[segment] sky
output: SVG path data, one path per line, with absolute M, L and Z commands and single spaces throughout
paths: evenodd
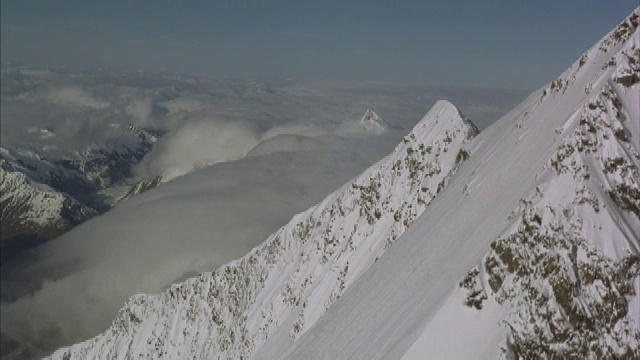
M 85 1 L 6 0 L 1 3 L 1 61 L 41 67 L 57 66 L 78 69 L 104 68 L 118 70 L 168 71 L 182 73 L 269 78 L 288 77 L 316 80 L 371 81 L 436 85 L 455 85 L 502 88 L 533 89 L 552 79 L 639 5 L 637 0 L 563 0 L 517 1 L 511 0 L 349 1 L 231 0 L 215 1 Z

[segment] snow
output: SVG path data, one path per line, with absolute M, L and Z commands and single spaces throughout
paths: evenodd
M 184 317 L 180 327 L 189 333 L 187 343 L 194 341 L 196 350 L 224 354 L 231 357 L 246 356 L 267 337 L 277 332 L 278 337 L 294 339 L 316 322 L 322 314 L 377 259 L 425 208 L 463 161 L 459 157 L 465 145 L 475 133 L 475 128 L 460 117 L 458 110 L 449 103 L 442 101 L 437 103 L 391 155 L 376 164 L 315 207 L 293 218 L 290 223 L 271 236 L 267 241 L 240 260 L 218 269 L 212 274 L 204 274 L 195 281 L 210 289 L 191 292 L 192 281 L 174 286 L 156 298 L 138 297 L 130 300 L 131 310 L 121 311 L 119 317 L 127 321 L 126 311 L 143 312 L 137 318 L 144 319 L 141 329 L 115 326 L 108 337 L 89 340 L 92 350 L 79 348 L 77 354 L 112 357 L 114 349 L 108 341 L 125 335 L 121 331 L 131 332 L 137 338 L 128 349 L 136 356 L 156 356 L 174 351 L 163 338 L 173 315 L 162 310 L 159 321 L 153 309 L 162 304 L 174 303 L 174 293 L 185 294 L 182 298 L 189 306 L 183 307 L 182 302 L 170 306 Z M 139 348 L 134 345 L 140 342 L 163 342 L 156 348 Z M 186 327 L 210 335 L 204 343 Z M 247 338 L 246 346 L 233 340 L 236 336 Z M 154 323 L 153 335 L 147 334 L 147 323 Z M 214 288 L 225 295 L 210 295 Z M 191 317 L 193 313 L 213 315 Z
M 640 216 L 633 212 L 634 198 L 624 195 L 638 190 L 640 149 L 637 142 L 639 83 L 627 85 L 615 81 L 619 69 L 633 62 L 618 55 L 638 49 L 638 28 L 625 35 L 616 28 L 550 85 L 538 91 L 475 138 L 475 130 L 451 103 L 439 101 L 393 152 L 314 207 L 298 215 L 245 256 L 213 271 L 172 286 L 158 295 L 136 295 L 127 302 L 106 332 L 85 342 L 56 351 L 52 357 L 111 358 L 127 353 L 131 357 L 303 358 L 308 359 L 347 358 L 468 358 L 491 359 L 510 354 L 512 343 L 538 329 L 543 336 L 551 335 L 550 324 L 563 326 L 556 316 L 565 305 L 553 286 L 553 279 L 575 284 L 579 265 L 612 272 L 627 253 L 638 256 Z M 630 312 L 604 332 L 591 345 L 617 355 L 625 346 L 638 353 L 640 334 L 614 339 L 608 332 L 639 332 L 638 296 L 628 294 Z M 608 289 L 601 279 L 582 285 L 575 300 L 583 305 L 600 304 Z M 480 269 L 472 284 L 488 297 L 477 310 L 464 305 L 466 295 L 461 284 L 471 269 Z M 518 271 L 487 266 L 505 244 L 515 247 L 510 254 L 527 258 L 526 264 L 512 264 Z M 558 263 L 556 278 L 544 278 L 533 259 L 548 256 Z M 531 308 L 525 289 L 547 296 L 547 305 Z M 551 344 L 555 351 L 573 345 L 568 342 Z M 553 317 L 546 323 L 536 311 L 547 311 Z M 631 279 L 637 295 L 640 290 L 638 277 Z M 612 57 L 618 59 L 615 66 L 608 66 Z M 500 276 L 500 284 L 496 285 L 493 276 Z M 608 311 L 606 302 L 598 311 Z
M 2 105 L 2 151 L 15 166 L 22 161 L 27 165 L 19 170 L 36 182 L 50 183 L 54 180 L 66 188 L 54 188 L 72 195 L 92 193 L 98 203 L 105 199 L 111 204 L 117 201 L 117 208 L 21 256 L 16 266 L 3 266 L 3 298 L 12 300 L 2 303 L 2 333 L 45 352 L 90 337 L 106 329 L 117 310 L 131 294 L 160 292 L 170 284 L 215 268 L 246 253 L 285 223 L 295 214 L 311 206 L 391 151 L 425 111 L 443 94 L 470 109 L 469 115 L 486 123 L 512 105 L 523 94 L 495 90 L 426 88 L 375 84 L 277 84 L 267 92 L 259 89 L 269 84 L 200 76 L 170 78 L 161 74 L 80 74 L 58 71 L 45 78 L 22 77 L 27 70 L 20 68 L 3 75 L 3 85 L 13 84 Z M 141 133 L 152 141 L 164 131 L 181 128 L 180 124 L 209 118 L 246 124 L 259 133 L 261 142 L 243 158 L 210 166 L 160 186 L 149 193 L 126 200 L 157 178 L 125 179 L 125 186 L 100 172 L 110 170 L 112 158 L 98 156 L 95 163 L 91 151 L 82 151 L 89 145 L 94 152 L 107 149 L 117 151 L 138 148 Z M 48 90 L 69 84 L 111 104 L 108 108 L 53 104 L 47 99 Z M 385 132 L 377 135 L 366 130 L 359 121 L 369 106 L 385 117 Z M 31 144 L 41 144 L 38 133 L 20 133 L 32 125 L 37 128 L 52 128 L 56 136 L 45 140 L 60 150 L 51 153 Z M 163 102 L 172 99 L 192 100 L 198 103 L 173 108 Z M 61 156 L 81 169 L 71 170 L 57 163 Z M 187 145 L 173 142 L 178 152 Z M 202 158 L 197 167 L 204 166 L 210 159 Z M 148 97 L 153 101 L 149 119 Z M 93 186 L 106 189 L 95 194 Z M 123 163 L 125 170 L 135 162 Z
M 37 225 L 54 224 L 62 219 L 60 213 L 66 197 L 62 194 L 42 184 L 31 183 L 25 175 L 19 172 L 5 170 L 3 166 L 0 170 L 1 180 L 0 186 L 1 192 L 0 202 L 6 205 L 7 209 L 23 207 L 26 210 L 20 214 L 20 221 Z M 4 165 L 5 160 L 0 160 L 1 164 Z
M 496 353 L 506 336 L 506 330 L 502 328 L 497 320 L 504 316 L 504 309 L 493 300 L 488 300 L 481 311 L 461 305 L 465 295 L 458 287 L 444 303 L 416 341 L 402 357 L 403 360 L 437 359 L 449 358 L 454 359 L 495 358 Z
M 603 64 L 622 48 L 634 46 L 638 33 L 637 29 L 629 42 L 619 44 L 598 57 L 590 58 L 591 62 L 562 94 L 542 96 L 543 90 L 537 92 L 478 136 L 471 151 L 471 157 L 461 168 L 445 189 L 397 242 L 317 323 L 294 344 L 268 342 L 259 349 L 256 358 L 323 358 L 327 356 L 345 358 L 381 358 L 420 357 L 420 349 L 432 349 L 452 355 L 466 350 L 476 358 L 496 358 L 501 353 L 497 341 L 505 330 L 490 324 L 490 316 L 473 320 L 456 313 L 447 302 L 457 291 L 457 283 L 469 269 L 473 267 L 489 249 L 489 243 L 503 234 L 513 231 L 512 210 L 517 209 L 524 194 L 534 194 L 536 188 L 549 173 L 547 162 L 562 140 L 553 130 L 561 127 L 569 134 L 578 126 L 573 114 L 607 86 L 613 70 L 601 71 Z M 620 246 L 637 252 L 638 234 L 616 225 L 602 215 L 597 221 L 616 229 L 597 245 Z M 473 333 L 475 329 L 484 329 L 483 337 L 472 341 L 459 335 L 462 330 Z M 628 98 L 640 98 L 638 84 L 625 90 Z M 557 202 L 568 189 L 563 185 L 550 192 Z M 457 326 L 437 326 L 448 319 L 454 322 L 463 321 L 466 331 Z M 632 106 L 626 109 L 628 119 L 640 119 Z M 637 306 L 629 315 L 638 327 Z M 578 63 L 559 78 L 572 77 Z M 638 219 L 627 213 L 624 217 L 638 225 Z M 587 95 L 584 90 L 587 83 L 595 84 Z M 599 239 L 597 234 L 583 233 L 589 239 Z M 442 342 L 442 338 L 459 340 Z M 471 184 L 473 191 L 465 191 Z M 637 296 L 631 302 L 637 304 Z

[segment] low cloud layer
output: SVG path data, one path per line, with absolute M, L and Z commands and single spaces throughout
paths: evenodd
M 138 167 L 137 172 L 148 178 L 159 174 L 166 181 L 185 174 L 195 169 L 201 168 L 221 162 L 237 160 L 245 156 L 259 141 L 259 134 L 247 124 L 240 122 L 229 122 L 216 119 L 192 119 L 167 134 L 156 143 L 153 150 L 142 161 Z
M 157 292 L 173 282 L 216 267 L 243 255 L 296 214 L 317 202 L 385 154 L 392 146 L 390 141 L 374 146 L 363 139 L 357 140 L 328 136 L 305 139 L 305 150 L 251 156 L 238 161 L 222 163 L 191 173 L 134 198 L 109 212 L 76 228 L 69 233 L 30 253 L 31 263 L 22 268 L 12 280 L 19 282 L 34 274 L 55 274 L 55 279 L 43 278 L 32 294 L 2 305 L 2 332 L 24 344 L 32 344 L 36 351 L 49 350 L 93 335 L 107 327 L 117 310 L 130 295 L 139 292 Z M 3 277 L 3 292 L 17 285 Z
M 334 135 L 346 138 L 358 138 L 383 135 L 383 127 L 372 129 L 356 120 L 346 120 L 338 126 L 315 124 L 292 123 L 273 126 L 261 131 L 258 127 L 241 120 L 222 120 L 206 113 L 199 112 L 197 116 L 191 117 L 159 140 L 136 168 L 137 175 L 143 178 L 159 176 L 166 182 L 195 170 L 219 163 L 237 160 L 249 155 L 297 151 L 306 148 L 301 143 L 308 143 L 309 139 L 324 135 Z
M 27 148 L 53 155 L 46 146 L 56 148 L 63 157 L 91 146 L 135 139 L 124 129 L 130 124 L 165 133 L 136 168 L 138 177 L 158 175 L 174 180 L 133 198 L 102 215 L 2 266 L 1 332 L 40 355 L 59 346 L 87 338 L 106 328 L 122 303 L 135 292 L 158 292 L 169 284 L 204 271 L 208 271 L 245 254 L 293 216 L 311 206 L 389 152 L 439 97 L 449 99 L 482 128 L 510 108 L 520 97 L 504 91 L 420 88 L 373 84 L 304 84 L 281 81 L 270 85 L 254 81 L 140 74 L 71 74 L 47 71 L 22 72 L 13 69 L 2 72 L 2 146 Z M 368 107 L 376 111 L 385 121 L 385 131 L 368 131 L 358 122 Z
M 89 92 L 79 87 L 71 86 L 64 86 L 57 88 L 53 88 L 48 91 L 47 98 L 51 103 L 64 106 L 85 107 L 99 109 L 105 108 L 109 106 L 109 102 L 99 99 Z

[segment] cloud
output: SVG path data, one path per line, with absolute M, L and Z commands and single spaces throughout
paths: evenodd
M 65 87 L 55 88 L 50 90 L 47 96 L 47 99 L 54 104 L 93 108 L 100 109 L 108 107 L 110 103 L 94 96 L 89 92 L 79 87 L 73 86 L 63 86 Z
M 210 106 L 207 102 L 200 99 L 189 97 L 180 97 L 162 103 L 161 106 L 167 109 L 170 116 L 179 112 L 190 112 L 199 110 Z
M 124 110 L 133 120 L 132 122 L 136 125 L 141 126 L 147 126 L 151 122 L 153 114 L 154 105 L 153 100 L 150 96 L 145 96 L 147 97 L 134 98 L 129 101 Z
M 265 131 L 261 135 L 261 139 L 265 140 L 281 135 L 297 135 L 311 137 L 326 134 L 331 131 L 324 127 L 320 126 L 320 124 L 298 123 L 286 123 L 288 124 L 277 125 L 272 127 Z
M 3 72 L 1 113 L 3 146 L 41 150 L 52 145 L 69 155 L 91 146 L 136 141 L 125 129 L 129 123 L 166 131 L 136 169 L 140 176 L 162 175 L 174 180 L 135 197 L 57 239 L 36 248 L 13 263 L 2 265 L 1 331 L 41 354 L 58 346 L 85 339 L 107 327 L 120 305 L 135 292 L 157 292 L 171 283 L 242 256 L 297 213 L 314 204 L 392 150 L 395 145 L 443 93 L 437 89 L 378 85 L 320 84 L 286 84 L 271 92 L 245 91 L 253 83 L 242 80 L 178 77 L 142 74 L 119 75 L 91 74 L 82 75 L 47 72 L 46 76 L 22 74 L 7 78 Z M 488 119 L 521 99 L 505 92 L 448 89 L 444 93 L 470 117 Z M 368 107 L 384 117 L 386 131 L 369 133 L 359 122 Z
M 186 122 L 162 138 L 154 145 L 154 149 L 146 156 L 137 168 L 137 172 L 149 176 L 161 175 L 165 181 L 167 181 L 190 172 L 196 169 L 222 162 L 236 160 L 245 156 L 259 141 L 259 137 L 255 130 L 243 122 L 233 122 L 209 118 L 203 119 L 192 119 Z
M 168 181 L 197 169 L 222 162 L 238 160 L 248 155 L 254 156 L 278 152 L 308 150 L 311 139 L 319 136 L 332 134 L 345 137 L 381 135 L 385 130 L 381 127 L 373 129 L 361 120 L 349 120 L 337 126 L 305 123 L 289 123 L 272 126 L 261 132 L 254 126 L 239 120 L 230 121 L 217 118 L 204 112 L 199 112 L 197 117 L 185 120 L 182 124 L 159 140 L 136 168 L 137 174 L 142 177 L 162 176 L 164 181 Z
M 38 283 L 31 295 L 22 296 L 16 301 L 2 304 L 2 332 L 24 344 L 29 344 L 38 353 L 94 335 L 108 326 L 116 311 L 131 294 L 142 292 L 157 292 L 171 283 L 203 271 L 209 271 L 231 260 L 242 256 L 297 213 L 311 206 L 388 152 L 393 146 L 390 140 L 382 145 L 362 139 L 348 139 L 333 135 L 308 138 L 304 151 L 288 151 L 247 157 L 237 161 L 220 163 L 188 174 L 133 198 L 105 214 L 84 224 L 30 253 L 30 262 L 19 272 L 32 283 Z M 3 274 L 2 292 L 9 292 L 22 281 L 20 276 L 14 276 L 12 281 Z

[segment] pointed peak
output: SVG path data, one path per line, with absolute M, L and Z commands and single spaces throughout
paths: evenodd
M 434 109 L 439 112 L 448 112 L 457 113 L 460 118 L 466 121 L 468 121 L 468 119 L 454 104 L 447 100 L 442 99 L 438 101 L 433 105 L 432 109 Z
M 383 133 L 386 129 L 384 122 L 380 116 L 372 110 L 373 109 L 368 108 L 363 116 L 360 121 L 360 125 L 367 131 L 373 133 L 377 135 Z
M 375 119 L 380 119 L 379 115 L 369 108 L 368 107 L 362 119 L 364 120 Z
M 450 101 L 443 99 L 439 99 L 441 100 L 437 100 L 435 104 L 434 103 L 433 108 L 444 109 L 453 109 L 458 110 L 456 106 L 452 103 Z
M 438 100 L 431 108 L 426 115 L 426 117 L 433 117 L 437 118 L 445 115 L 450 117 L 457 118 L 465 119 L 460 110 L 454 105 L 450 102 L 446 100 Z
M 440 118 L 444 118 L 454 122 L 460 121 L 471 128 L 469 135 L 472 137 L 479 133 L 477 126 L 467 117 L 453 104 L 450 101 L 441 99 L 436 102 L 422 120 L 428 122 L 432 121 L 436 121 Z

